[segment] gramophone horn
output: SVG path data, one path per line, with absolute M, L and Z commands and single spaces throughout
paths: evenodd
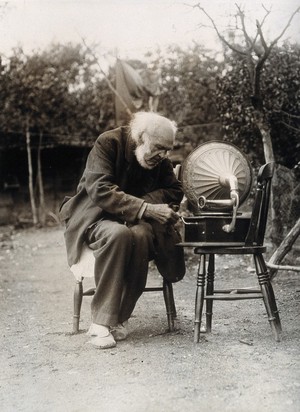
M 201 145 L 191 152 L 182 165 L 181 178 L 184 192 L 192 208 L 193 213 L 197 215 L 209 211 L 217 212 L 226 211 L 233 211 L 233 219 L 231 224 L 224 228 L 225 231 L 233 231 L 237 209 L 245 200 L 249 194 L 252 185 L 253 177 L 252 169 L 248 160 L 242 152 L 235 146 L 229 143 L 213 141 Z

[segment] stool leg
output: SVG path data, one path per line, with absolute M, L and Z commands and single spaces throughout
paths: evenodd
M 280 319 L 277 307 L 274 293 L 273 288 L 271 284 L 269 274 L 262 254 L 254 255 L 255 265 L 259 283 L 263 297 L 264 302 L 268 316 L 269 321 L 276 341 L 278 342 L 280 341 L 281 325 Z
M 174 299 L 173 288 L 172 283 L 164 279 L 163 282 L 163 292 L 166 309 L 168 321 L 168 329 L 170 332 L 174 331 L 174 312 L 175 304 Z
M 205 277 L 206 273 L 205 266 L 205 254 L 201 254 L 199 260 L 199 265 L 197 279 L 196 297 L 195 302 L 195 312 L 194 335 L 194 342 L 198 344 L 200 337 L 200 331 L 202 315 L 204 299 Z
M 214 254 L 210 254 L 209 257 L 208 267 L 207 274 L 207 280 L 206 295 L 213 295 L 214 293 L 214 284 L 215 262 L 215 258 Z M 207 299 L 206 302 L 206 332 L 210 334 L 212 326 L 213 304 L 213 299 Z
M 83 295 L 83 288 L 82 279 L 81 281 L 77 280 L 75 285 L 73 299 L 74 304 L 73 321 L 73 333 L 75 334 L 79 332 L 79 324 L 81 307 Z

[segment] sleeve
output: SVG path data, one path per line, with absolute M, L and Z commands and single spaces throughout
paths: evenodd
M 120 149 L 117 139 L 107 138 L 100 136 L 90 153 L 87 162 L 85 173 L 85 188 L 91 200 L 103 210 L 115 216 L 121 220 L 133 223 L 138 217 L 138 215 L 145 201 L 144 200 L 128 194 L 121 190 L 116 183 L 115 172 L 115 166 L 117 159 L 117 154 Z

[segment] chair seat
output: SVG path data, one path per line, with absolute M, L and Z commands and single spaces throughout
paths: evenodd
M 244 255 L 245 254 L 258 254 L 265 253 L 266 251 L 266 247 L 264 246 L 247 246 L 243 245 L 245 246 L 217 246 L 211 247 L 213 246 L 207 246 L 195 247 L 194 252 L 196 254 L 217 254 L 221 255 L 232 254 L 230 255 L 240 254 Z
M 94 270 L 95 258 L 93 252 L 94 251 L 87 246 L 89 245 L 84 244 L 82 250 L 80 258 L 78 262 L 70 267 L 70 269 L 74 276 L 76 280 L 80 280 L 79 281 L 83 278 L 90 277 L 94 277 Z
M 249 254 L 266 253 L 266 247 L 264 246 L 245 245 L 245 243 L 227 243 L 223 242 L 221 243 L 216 242 L 212 243 L 212 242 L 208 243 L 202 242 L 183 242 L 177 245 L 179 246 L 186 247 L 190 247 L 194 248 L 194 253 L 197 254 Z

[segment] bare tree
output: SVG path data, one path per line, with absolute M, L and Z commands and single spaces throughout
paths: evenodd
M 29 120 L 27 116 L 26 123 L 26 146 L 27 150 L 28 166 L 28 181 L 30 197 L 33 220 L 34 225 L 37 225 L 38 221 L 38 217 L 36 204 L 34 195 L 33 182 L 33 173 L 32 160 L 31 145 L 30 140 L 31 142 L 31 137 L 29 129 Z
M 274 162 L 274 156 L 269 125 L 264 112 L 263 98 L 261 91 L 261 75 L 265 64 L 272 50 L 285 33 L 290 25 L 295 15 L 300 12 L 300 6 L 293 12 L 281 33 L 272 41 L 268 45 L 262 29 L 265 22 L 271 11 L 266 9 L 265 15 L 261 21 L 256 20 L 256 34 L 252 38 L 248 33 L 245 23 L 245 14 L 241 7 L 236 4 L 237 14 L 237 27 L 242 31 L 244 46 L 240 47 L 230 42 L 219 30 L 214 20 L 199 3 L 192 7 L 199 9 L 210 21 L 214 30 L 221 41 L 225 45 L 231 50 L 245 58 L 247 65 L 252 93 L 251 99 L 254 110 L 255 122 L 262 138 L 265 160 L 267 162 Z

